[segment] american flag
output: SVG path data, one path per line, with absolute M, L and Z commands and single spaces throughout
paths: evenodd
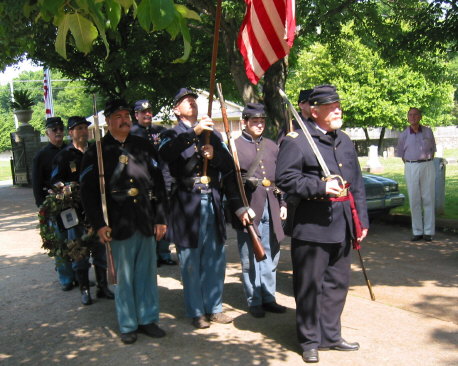
M 249 80 L 254 84 L 256 84 L 269 67 L 278 60 L 286 56 L 293 44 L 296 30 L 295 9 L 295 0 L 245 0 L 247 7 L 246 14 L 239 32 L 238 39 L 238 47 L 244 59 L 246 73 Z
M 46 118 L 52 117 L 54 116 L 53 99 L 52 93 L 51 78 L 51 73 L 49 68 L 48 68 L 44 70 L 44 99 Z

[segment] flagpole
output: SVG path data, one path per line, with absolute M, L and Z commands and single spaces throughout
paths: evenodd
M 207 114 L 211 118 L 212 111 L 213 95 L 214 95 L 216 76 L 216 68 L 218 51 L 219 37 L 219 31 L 221 19 L 222 9 L 222 0 L 217 0 L 216 15 L 215 20 L 214 33 L 212 53 L 211 66 L 210 75 L 209 98 Z M 202 177 L 207 177 L 208 159 L 204 156 Z M 204 131 L 204 144 L 210 144 L 210 131 Z

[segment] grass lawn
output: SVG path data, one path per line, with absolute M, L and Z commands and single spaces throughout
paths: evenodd
M 0 181 L 4 180 L 8 180 L 12 179 L 10 161 L 5 161 L 1 160 L 0 163 Z
M 450 164 L 445 167 L 446 171 L 445 184 L 445 212 L 443 215 L 439 215 L 440 218 L 454 219 L 458 219 L 458 190 L 455 188 L 458 187 L 458 164 Z M 384 169 L 382 175 L 395 180 L 399 183 L 400 192 L 406 195 L 406 200 L 404 206 L 392 210 L 393 213 L 399 213 L 410 214 L 407 191 L 404 175 L 404 164 L 400 158 L 380 158 L 380 162 Z M 444 157 L 454 157 L 458 158 L 458 149 L 444 150 Z M 366 166 L 367 157 L 362 157 L 359 159 L 362 168 Z

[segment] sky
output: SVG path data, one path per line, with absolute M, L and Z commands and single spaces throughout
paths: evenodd
M 42 69 L 41 65 L 40 67 L 39 67 L 32 64 L 29 60 L 26 60 L 14 66 L 9 67 L 8 66 L 4 72 L 0 73 L 0 85 L 5 85 L 7 84 L 14 78 L 24 71 L 36 71 Z

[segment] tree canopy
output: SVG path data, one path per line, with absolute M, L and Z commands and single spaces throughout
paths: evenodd
M 326 44 L 316 43 L 299 53 L 296 65 L 290 72 L 290 77 L 287 84 L 287 91 L 292 96 L 297 96 L 300 90 L 314 85 L 330 83 L 335 84 L 342 99 L 347 127 L 377 127 L 400 128 L 405 125 L 407 109 L 414 106 L 423 109 L 424 122 L 430 126 L 452 124 L 453 95 L 454 89 L 452 82 L 456 80 L 445 63 L 433 58 L 421 61 L 430 71 L 429 76 L 434 75 L 433 81 L 415 68 L 407 65 L 391 64 L 382 58 L 379 52 L 375 52 L 363 44 L 358 36 L 353 33 L 353 26 L 349 25 L 343 28 L 344 37 L 340 38 L 332 47 Z M 340 49 L 338 55 L 334 53 L 336 48 Z
M 68 78 L 84 80 L 90 92 L 96 91 L 105 97 L 122 96 L 130 101 L 149 97 L 156 109 L 170 101 L 175 91 L 182 85 L 208 89 L 215 9 L 215 0 L 128 0 L 4 0 L 0 5 L 0 46 L 4 51 L 0 56 L 0 68 L 13 64 L 25 55 L 36 62 L 60 71 Z M 337 63 L 346 71 L 342 60 L 353 61 L 347 68 L 355 68 L 356 60 L 367 66 L 371 55 L 376 55 L 368 75 L 359 77 L 357 89 L 351 74 L 346 74 L 351 78 L 338 82 L 349 84 L 342 90 L 359 90 L 361 94 L 378 98 L 384 96 L 381 81 L 376 89 L 372 83 L 376 80 L 395 79 L 395 71 L 403 78 L 403 69 L 415 70 L 418 74 L 412 87 L 421 87 L 417 80 L 439 84 L 444 83 L 442 69 L 434 66 L 457 54 L 457 7 L 455 1 L 421 0 L 388 1 L 378 0 L 296 0 L 298 35 L 290 56 L 272 66 L 257 86 L 252 85 L 246 77 L 242 59 L 236 47 L 236 39 L 245 8 L 244 0 L 224 0 L 217 74 L 217 78 L 223 85 L 226 98 L 245 102 L 264 99 L 274 125 L 279 126 L 285 118 L 284 106 L 277 92 L 278 87 L 284 87 L 290 69 L 296 81 L 302 58 L 320 44 L 330 58 L 326 61 L 332 70 Z M 393 107 L 389 115 L 394 115 L 397 107 L 374 101 L 371 109 L 356 106 L 362 98 L 355 98 L 348 113 L 352 113 L 352 119 L 364 123 L 390 123 L 385 119 L 374 118 L 375 110 L 379 115 Z M 348 24 L 352 24 L 353 35 L 368 56 L 352 60 L 348 51 Z M 192 39 L 193 50 L 185 64 L 172 62 L 187 56 L 190 45 L 187 39 Z M 74 28 L 77 22 L 92 22 L 92 26 Z M 311 83 L 320 78 L 308 71 L 307 76 Z M 430 90 L 438 99 L 442 94 L 446 100 L 449 94 Z M 61 43 L 57 53 L 54 45 L 56 38 Z M 400 104 L 405 95 L 399 92 Z M 84 30 L 88 30 L 90 34 L 83 37 Z M 388 100 L 395 100 L 395 92 Z M 66 47 L 64 56 L 62 50 L 63 43 Z

